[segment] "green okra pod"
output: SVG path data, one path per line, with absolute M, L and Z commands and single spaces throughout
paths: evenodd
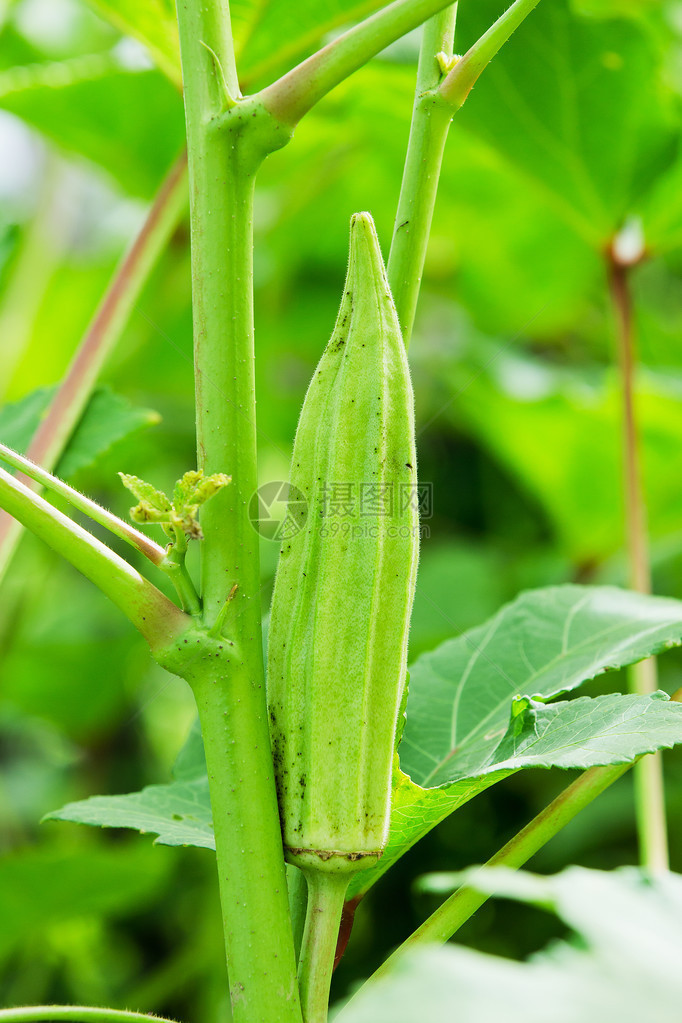
M 389 822 L 392 763 L 397 723 L 405 685 L 408 630 L 414 593 L 419 541 L 413 394 L 403 341 L 372 219 L 366 212 L 352 217 L 347 279 L 335 328 L 309 386 L 296 434 L 290 477 L 293 495 L 275 583 L 269 636 L 268 687 L 271 733 L 285 846 L 289 860 L 302 867 L 333 871 L 352 871 L 375 862 L 385 846 Z

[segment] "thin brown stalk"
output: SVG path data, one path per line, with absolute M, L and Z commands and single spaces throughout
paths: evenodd
M 632 268 L 642 258 L 643 252 L 625 253 L 619 251 L 618 237 L 607 253 L 609 287 L 616 328 L 616 338 L 620 373 L 623 465 L 623 488 L 629 583 L 633 591 L 648 594 L 652 591 L 645 497 L 642 476 L 638 423 L 635 402 L 636 351 L 635 323 L 631 287 Z M 660 752 L 644 757 L 635 767 L 635 799 L 641 864 L 654 871 L 667 871 L 669 864 L 662 759 Z M 643 696 L 658 690 L 657 662 L 655 658 L 649 658 L 628 669 L 629 691 Z

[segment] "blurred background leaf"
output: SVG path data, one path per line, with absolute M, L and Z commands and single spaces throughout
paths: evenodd
M 130 436 L 142 428 L 158 424 L 159 416 L 151 410 L 135 408 L 124 398 L 105 388 L 95 390 L 82 416 L 57 465 L 56 474 L 67 480 L 80 470 L 90 467 L 119 441 Z M 54 388 L 41 388 L 31 393 L 19 402 L 6 404 L 0 411 L 0 437 L 3 443 L 21 453 L 25 453 L 30 441 L 54 396 Z
M 676 98 L 665 85 L 663 53 L 657 32 L 645 21 L 574 17 L 566 0 L 541 6 L 519 29 L 513 46 L 505 48 L 487 70 L 461 114 L 462 123 L 532 179 L 546 193 L 557 210 L 594 246 L 603 245 L 675 158 L 679 136 Z M 485 0 L 477 5 L 463 5 L 460 26 L 465 43 L 476 39 L 496 15 L 496 0 Z
M 456 1001 L 460 1018 L 468 1023 L 491 1020 L 501 1015 L 512 1021 L 543 1021 L 549 1017 L 557 1023 L 569 1023 L 578 1018 L 588 1023 L 598 1023 L 606 1012 L 627 1023 L 636 1023 L 643 1014 L 663 1023 L 673 1022 L 680 993 L 679 976 L 674 966 L 682 941 L 679 920 L 682 886 L 679 878 L 673 875 L 652 879 L 633 870 L 608 873 L 573 868 L 549 879 L 494 868 L 459 877 L 462 884 L 471 881 L 480 891 L 529 903 L 542 911 L 557 914 L 573 932 L 531 957 L 526 964 L 474 953 L 465 949 L 417 948 L 388 975 L 369 987 L 332 1017 L 340 1023 L 411 1023 L 427 1014 L 432 1023 L 445 1023 L 452 1018 L 452 1004 Z M 432 890 L 447 891 L 446 884 L 458 883 L 454 877 L 424 879 Z
M 91 0 L 94 7 L 124 33 L 142 42 L 147 48 L 158 66 L 180 87 L 182 83 L 180 64 L 180 52 L 174 0 L 112 0 Z

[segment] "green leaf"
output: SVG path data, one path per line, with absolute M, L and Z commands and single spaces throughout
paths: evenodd
M 606 764 L 629 763 L 642 754 L 673 746 L 682 741 L 682 704 L 670 701 L 666 693 L 659 692 L 650 696 L 640 696 L 613 694 L 592 699 L 587 697 L 546 705 L 522 696 L 513 702 L 510 724 L 505 735 L 493 753 L 490 764 L 482 766 L 480 775 L 530 767 L 580 769 Z
M 591 766 L 630 762 L 643 753 L 670 747 L 682 741 L 682 705 L 670 702 L 666 694 L 661 693 L 652 698 L 615 695 L 566 701 L 548 707 L 527 698 L 518 698 L 512 707 L 511 719 L 504 734 L 491 751 L 490 745 L 479 741 L 477 748 L 480 758 L 479 767 L 470 764 L 461 775 L 455 765 L 451 770 L 451 783 L 444 788 L 421 788 L 401 771 L 395 770 L 392 800 L 392 818 L 388 844 L 378 868 L 357 876 L 351 884 L 349 897 L 363 893 L 413 844 L 444 819 L 475 796 L 520 769 L 537 767 L 587 768 Z
M 50 404 L 55 392 L 55 388 L 40 388 L 30 393 L 25 397 L 17 402 L 4 404 L 0 409 L 0 439 L 8 446 L 21 453 L 25 452 L 36 429 Z
M 674 158 L 679 131 L 672 93 L 663 87 L 664 52 L 654 32 L 627 19 L 599 20 L 572 14 L 566 0 L 552 0 L 536 9 L 486 70 L 457 120 L 540 184 L 566 219 L 597 247 L 609 238 Z M 500 0 L 485 0 L 461 7 L 459 49 L 469 44 L 502 12 Z
M 0 106 L 21 118 L 66 151 L 84 156 L 106 170 L 131 194 L 149 198 L 154 195 L 164 174 L 184 144 L 184 120 L 181 100 L 176 90 L 158 71 L 126 67 L 115 53 L 98 53 L 57 62 L 47 62 L 12 68 L 0 74 Z
M 182 84 L 179 41 L 174 0 L 88 0 L 94 8 L 124 33 L 137 39 L 146 46 L 158 67 L 180 88 Z
M 158 424 L 161 418 L 156 411 L 133 406 L 126 398 L 102 388 L 95 391 L 73 436 L 66 448 L 57 466 L 57 474 L 70 478 L 77 472 L 92 465 L 116 443 L 141 429 Z
M 679 966 L 682 949 L 682 878 L 672 873 L 649 878 L 630 867 L 609 873 L 573 867 L 551 878 L 494 869 L 466 872 L 456 878 L 484 892 L 522 901 L 556 913 L 575 933 L 577 938 L 557 942 L 524 964 L 450 945 L 441 949 L 430 948 L 405 957 L 388 976 L 363 988 L 333 1019 L 343 1023 L 449 1023 L 456 1004 L 458 1023 L 479 1023 L 500 1018 L 511 1023 L 567 1023 L 600 1023 L 604 1020 L 632 1023 L 655 1019 L 656 1023 L 674 1023 L 679 1017 L 682 983 Z
M 164 492 L 158 490 L 151 484 L 135 476 L 119 473 L 122 483 L 139 501 L 138 505 L 130 509 L 130 516 L 136 523 L 161 523 L 168 535 L 173 536 L 173 527 L 181 530 L 190 537 L 201 539 L 202 535 L 197 515 L 201 506 L 231 481 L 231 477 L 221 473 L 204 476 L 203 470 L 192 470 L 185 473 L 175 484 L 172 503 Z
M 640 755 L 682 743 L 682 706 L 669 700 L 667 694 L 659 693 L 649 697 L 614 695 L 565 701 L 548 707 L 527 698 L 517 698 L 512 707 L 511 721 L 499 745 L 490 753 L 483 743 L 480 747 L 481 765 L 453 783 L 441 788 L 421 788 L 399 770 L 395 770 L 392 798 L 392 815 L 388 843 L 378 867 L 354 877 L 350 885 L 349 898 L 361 896 L 417 841 L 453 812 L 480 793 L 520 769 L 553 767 L 580 769 L 609 764 L 629 763 Z
M 202 470 L 192 470 L 185 473 L 181 479 L 176 482 L 173 497 L 173 506 L 176 512 L 180 517 L 195 516 L 199 508 L 231 481 L 230 477 L 222 473 L 217 473 L 205 476 Z
M 173 769 L 173 777 L 178 781 L 190 781 L 204 778 L 206 774 L 206 763 L 199 720 L 197 716 L 194 722 L 186 740 L 176 759 Z
M 293 6 L 288 0 L 263 0 L 258 6 L 254 6 L 253 14 L 244 32 L 238 55 L 238 66 L 245 83 L 272 78 L 293 66 L 324 42 L 324 37 L 336 30 L 343 29 L 375 12 L 384 6 L 383 0 L 325 0 L 324 4 L 316 0 L 301 0 Z
M 123 795 L 97 796 L 67 805 L 46 815 L 43 820 L 60 820 L 103 827 L 128 828 L 157 835 L 155 843 L 172 846 L 188 845 L 215 850 L 210 800 L 200 729 L 197 721 L 177 759 L 173 772 L 175 780 L 170 784 L 149 786 L 138 792 Z
M 208 785 L 208 779 L 204 777 L 193 781 L 149 786 L 138 792 L 124 795 L 98 796 L 69 804 L 46 815 L 43 820 L 59 820 L 103 827 L 130 828 L 145 834 L 156 834 L 155 843 L 173 846 L 192 846 L 215 849 Z
M 646 229 L 646 241 L 650 249 L 655 252 L 665 252 L 679 247 L 682 242 L 682 153 L 667 172 L 661 175 L 639 204 L 637 210 L 641 217 Z
M 176 482 L 174 490 L 172 505 L 173 509 L 172 522 L 190 537 L 201 539 L 202 535 L 198 519 L 199 509 L 212 497 L 231 482 L 231 477 L 222 473 L 217 473 L 205 476 L 202 470 L 193 470 L 185 473 L 181 479 Z
M 136 522 L 143 523 L 151 522 L 160 523 L 170 523 L 172 506 L 167 496 L 162 492 L 156 489 L 153 485 L 138 477 L 120 472 L 119 475 L 122 483 L 139 501 L 138 505 L 130 509 L 131 518 Z
M 412 665 L 406 727 L 400 751 L 401 767 L 421 786 L 445 785 L 478 771 L 496 748 L 507 729 L 512 698 L 523 694 L 545 700 L 578 687 L 585 681 L 681 643 L 682 639 L 682 602 L 661 598 L 648 597 L 615 588 L 567 585 L 526 592 L 500 610 L 489 622 L 441 645 L 436 651 L 422 656 Z
M 608 670 L 618 668 L 682 643 L 682 605 L 679 601 L 644 596 L 610 587 L 562 586 L 527 592 L 505 607 L 485 625 L 465 633 L 417 659 L 411 667 L 406 726 L 399 752 L 402 771 L 396 773 L 388 845 L 378 866 L 359 875 L 350 883 L 350 898 L 364 893 L 408 848 L 461 805 L 514 771 L 525 767 L 582 766 L 623 762 L 653 748 L 682 740 L 682 716 L 670 704 L 651 701 L 637 709 L 624 697 L 608 697 L 606 705 L 598 700 L 579 700 L 545 709 L 528 700 L 516 704 L 523 714 L 509 722 L 514 698 L 524 695 L 548 700 Z M 609 735 L 609 729 L 629 715 L 636 725 L 632 733 Z M 522 736 L 528 745 L 527 760 L 520 744 L 517 759 L 513 753 Z M 608 700 L 625 700 L 620 709 Z M 645 720 L 657 726 L 649 732 Z
M 303 0 L 294 6 L 284 0 L 238 0 L 231 4 L 231 17 L 241 83 L 251 91 L 254 82 L 269 80 L 293 66 L 319 46 L 329 33 L 342 29 L 380 9 L 385 0 L 327 0 L 322 4 L 317 0 Z M 174 3 L 170 0 L 89 0 L 96 10 L 122 31 L 143 42 L 160 69 L 179 87 L 182 82 L 179 44 Z
M 90 467 L 116 443 L 141 429 L 154 425 L 161 420 L 155 411 L 135 407 L 125 398 L 104 388 L 95 391 L 55 470 L 55 474 L 65 479 L 70 479 L 80 470 Z M 0 440 L 8 446 L 21 453 L 25 452 L 42 418 L 54 396 L 55 388 L 41 388 L 15 403 L 7 404 L 0 409 Z

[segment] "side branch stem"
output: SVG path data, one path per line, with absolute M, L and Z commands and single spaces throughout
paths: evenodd
M 457 4 L 453 4 L 427 22 L 424 27 L 417 74 L 416 88 L 408 146 L 387 267 L 388 276 L 406 347 L 409 347 L 434 209 L 443 156 L 453 112 L 439 97 L 436 91 L 442 78 L 442 71 L 437 55 L 452 58 Z
M 293 126 L 328 93 L 390 44 L 452 4 L 452 0 L 395 0 L 379 11 L 341 35 L 259 93 L 265 106 L 277 121 L 284 125 Z
M 25 478 L 36 483 L 61 497 L 78 510 L 131 545 L 156 565 L 161 565 L 167 555 L 164 548 L 102 506 L 79 492 L 28 459 L 0 443 L 0 461 L 5 462 L 20 473 L 19 480 L 23 483 Z M 24 485 L 30 488 L 30 482 Z
M 191 620 L 159 590 L 104 544 L 0 467 L 0 506 L 56 551 L 99 587 L 102 592 L 112 600 L 148 641 L 154 653 L 162 650 L 187 628 Z
M 455 64 L 442 83 L 439 90 L 442 99 L 450 105 L 454 114 L 462 106 L 478 78 L 492 59 L 514 32 L 537 5 L 540 0 L 516 0 L 497 20 L 470 48 Z

